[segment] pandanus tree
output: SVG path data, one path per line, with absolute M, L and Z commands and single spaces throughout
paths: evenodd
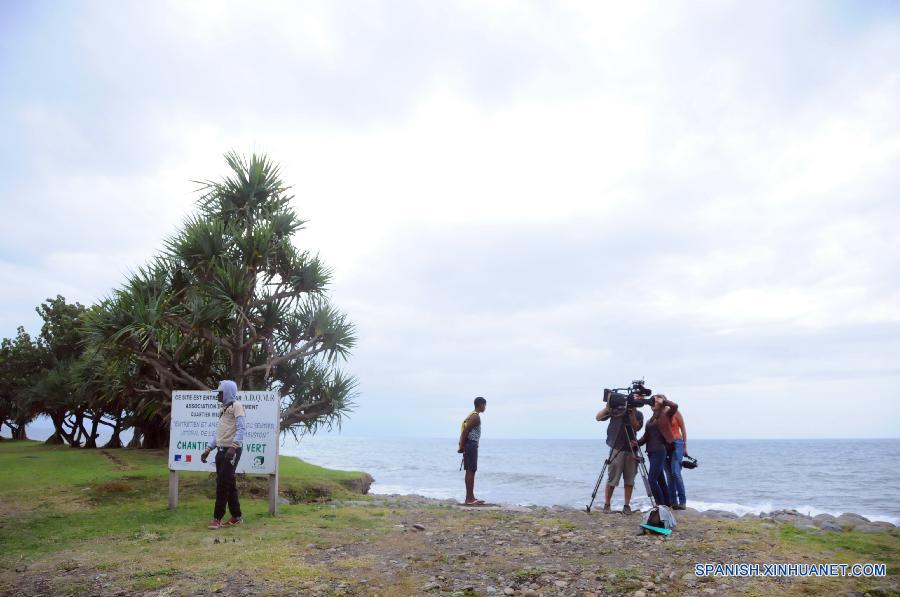
M 295 248 L 293 239 L 306 223 L 295 214 L 289 187 L 281 180 L 279 167 L 262 154 L 244 158 L 232 152 L 225 157 L 231 173 L 222 180 L 202 182 L 196 212 L 166 243 L 163 253 L 137 272 L 87 317 L 86 331 L 90 346 L 108 359 L 131 362 L 135 395 L 140 396 L 131 407 L 145 446 L 163 445 L 172 389 L 213 389 L 219 379 L 233 379 L 242 390 L 278 390 L 282 403 L 281 430 L 302 433 L 337 424 L 351 407 L 357 381 L 337 368 L 354 344 L 354 326 L 327 299 L 326 292 L 331 274 L 315 254 Z

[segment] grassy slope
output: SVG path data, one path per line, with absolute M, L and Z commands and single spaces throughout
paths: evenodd
M 212 579 L 221 576 L 226 565 L 209 550 L 226 551 L 208 532 L 199 533 L 211 516 L 215 481 L 206 473 L 181 473 L 179 508 L 168 511 L 166 452 L 138 450 L 76 450 L 64 447 L 51 447 L 35 442 L 4 441 L 0 443 L 0 470 L 4 471 L 0 493 L 0 569 L 34 569 L 33 562 L 40 561 L 49 565 L 48 570 L 71 571 L 90 561 L 91 566 L 110 569 L 131 568 L 136 578 L 131 590 L 152 589 L 172 581 L 170 577 L 182 570 L 202 568 L 201 577 Z M 241 556 L 259 562 L 259 572 L 274 579 L 283 574 L 289 545 L 316 543 L 328 529 L 350 525 L 368 529 L 379 513 L 367 507 L 364 516 L 349 512 L 338 520 L 326 505 L 316 503 L 281 505 L 278 519 L 268 516 L 264 479 L 252 486 L 245 483 L 242 504 L 245 518 L 253 522 L 250 533 L 240 533 Z M 346 488 L 365 474 L 320 468 L 291 457 L 280 458 L 281 486 L 296 495 L 343 497 L 361 497 Z M 53 585 L 60 592 L 76 593 L 87 588 L 76 585 Z M 248 495 L 257 490 L 258 500 Z

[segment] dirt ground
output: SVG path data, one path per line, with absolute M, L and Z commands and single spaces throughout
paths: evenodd
M 678 527 L 670 538 L 639 534 L 640 515 L 604 514 L 553 508 L 464 508 L 420 498 L 397 496 L 323 506 L 320 516 L 324 521 L 371 515 L 377 524 L 350 524 L 299 529 L 296 540 L 282 533 L 291 531 L 280 527 L 280 545 L 269 554 L 259 543 L 268 531 L 251 519 L 242 527 L 215 532 L 198 529 L 202 543 L 196 562 L 186 562 L 182 554 L 165 561 L 166 541 L 147 543 L 146 560 L 170 563 L 148 571 L 137 563 L 129 566 L 117 564 L 115 556 L 86 556 L 76 549 L 29 561 L 23 559 L 0 575 L 3 595 L 54 595 L 58 594 L 145 595 L 217 594 L 224 595 L 290 594 L 307 595 L 631 595 L 642 597 L 653 595 L 900 594 L 896 568 L 886 578 L 775 578 L 697 577 L 693 566 L 708 563 L 860 563 L 877 561 L 876 557 L 835 548 L 817 540 L 824 530 L 803 529 L 797 541 L 785 540 L 782 523 L 767 520 L 722 518 L 691 512 L 680 513 Z M 884 530 L 882 535 L 896 545 L 899 530 Z M 221 563 L 212 571 L 202 565 L 206 560 Z

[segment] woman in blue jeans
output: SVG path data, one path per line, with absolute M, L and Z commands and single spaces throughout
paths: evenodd
M 661 395 L 656 395 L 652 406 L 653 414 L 645 426 L 645 431 L 637 445 L 646 445 L 646 450 L 649 460 L 649 469 L 648 473 L 651 490 L 657 504 L 671 506 L 668 487 L 671 483 L 670 472 L 667 466 L 668 446 L 673 438 L 671 434 L 672 417 L 677 413 L 678 406 Z
M 668 485 L 669 501 L 673 509 L 682 510 L 686 509 L 686 496 L 682 473 L 682 464 L 684 456 L 687 455 L 686 432 L 682 413 L 678 411 L 671 419 L 672 424 L 671 429 L 673 437 L 673 449 L 669 452 L 668 465 L 670 481 Z

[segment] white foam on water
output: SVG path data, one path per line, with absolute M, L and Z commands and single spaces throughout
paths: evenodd
M 377 495 L 410 495 L 442 500 L 457 497 L 459 492 L 453 492 L 445 488 L 410 487 L 401 485 L 383 484 L 375 482 L 370 489 L 370 493 Z
M 700 511 L 719 510 L 733 513 L 740 516 L 747 514 L 759 515 L 777 510 L 792 509 L 802 514 L 812 517 L 822 514 L 828 514 L 836 517 L 846 512 L 826 510 L 807 505 L 800 505 L 775 508 L 771 502 L 766 502 L 754 505 L 749 505 L 727 502 L 705 502 L 688 500 L 688 506 Z M 881 521 L 888 522 L 900 527 L 900 517 L 896 517 L 878 514 L 870 514 L 859 512 L 856 513 L 872 521 Z

